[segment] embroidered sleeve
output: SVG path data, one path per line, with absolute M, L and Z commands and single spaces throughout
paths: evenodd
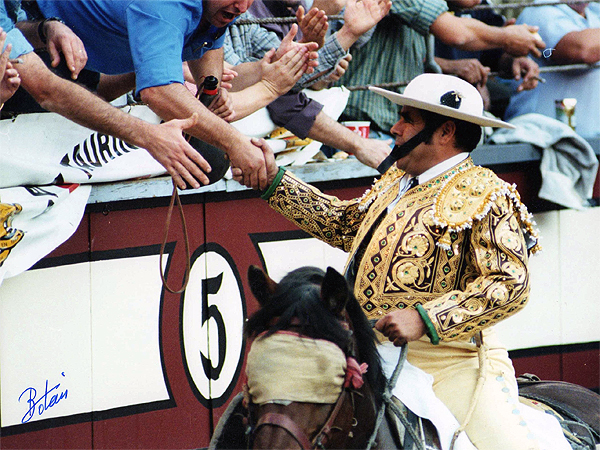
M 348 252 L 352 245 L 353 240 L 364 216 L 364 209 L 359 207 L 361 200 L 340 200 L 335 197 L 327 195 L 300 180 L 287 170 L 267 200 L 270 206 L 306 232 L 328 244 Z
M 515 210 L 515 203 L 507 196 L 499 196 L 492 204 L 486 215 L 473 222 L 470 232 L 469 252 L 466 256 L 467 264 L 472 269 L 464 276 L 459 290 L 450 291 L 435 301 L 428 302 L 424 307 L 440 339 L 446 341 L 467 339 L 477 332 L 494 324 L 508 317 L 524 307 L 529 297 L 528 251 L 518 214 Z

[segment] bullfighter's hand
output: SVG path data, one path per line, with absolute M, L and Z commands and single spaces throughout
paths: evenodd
M 383 334 L 396 346 L 401 346 L 409 342 L 420 339 L 426 332 L 426 327 L 419 313 L 414 309 L 403 309 L 394 311 L 389 313 L 381 319 L 375 324 L 375 328 Z
M 252 144 L 261 149 L 262 153 L 263 152 L 267 174 L 267 187 L 272 183 L 274 179 L 278 172 L 279 168 L 276 164 L 274 154 L 272 150 L 264 139 L 252 138 L 251 140 Z M 243 175 L 241 169 L 234 167 L 233 166 L 232 170 L 232 178 L 239 183 L 243 184 Z

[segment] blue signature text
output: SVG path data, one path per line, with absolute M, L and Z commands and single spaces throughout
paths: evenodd
M 21 402 L 22 399 L 26 401 L 28 408 L 27 413 L 22 417 L 21 423 L 27 423 L 37 414 L 41 417 L 45 411 L 55 406 L 64 399 L 67 399 L 68 389 L 61 391 L 59 389 L 61 385 L 60 382 L 53 387 L 49 388 L 49 381 L 46 380 L 44 393 L 38 397 L 37 391 L 34 387 L 29 387 L 23 391 L 19 397 L 18 401 Z M 62 377 L 65 377 L 65 373 L 62 371 Z

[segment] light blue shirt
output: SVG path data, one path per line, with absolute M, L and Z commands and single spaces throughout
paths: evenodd
M 566 98 L 577 98 L 577 104 L 575 113 L 576 121 L 576 132 L 585 138 L 600 135 L 600 68 L 552 73 L 542 73 L 547 83 L 540 83 L 537 88 L 513 95 L 505 114 L 505 120 L 527 113 L 538 113 L 556 119 L 555 105 L 554 101 Z M 542 57 L 535 60 L 542 67 L 556 64 L 550 58 L 552 50 L 563 37 L 570 32 L 579 31 L 590 28 L 600 28 L 600 3 L 590 3 L 586 9 L 586 18 L 581 16 L 567 5 L 557 5 L 526 8 L 518 18 L 517 23 L 525 23 L 539 26 L 539 33 L 546 44 L 546 48 Z
M 5 45 L 11 44 L 12 48 L 10 56 L 13 59 L 25 54 L 32 52 L 33 48 L 20 31 L 13 26 L 18 21 L 27 19 L 25 13 L 20 7 L 20 0 L 0 0 L 0 26 L 7 34 Z

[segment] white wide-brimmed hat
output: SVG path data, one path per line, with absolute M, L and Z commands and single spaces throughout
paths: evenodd
M 510 128 L 515 128 L 512 124 L 484 116 L 483 100 L 477 89 L 467 82 L 454 76 L 441 74 L 423 74 L 414 78 L 406 87 L 403 94 L 390 91 L 381 88 L 370 86 L 369 90 L 385 97 L 394 103 L 413 107 L 484 126 Z

